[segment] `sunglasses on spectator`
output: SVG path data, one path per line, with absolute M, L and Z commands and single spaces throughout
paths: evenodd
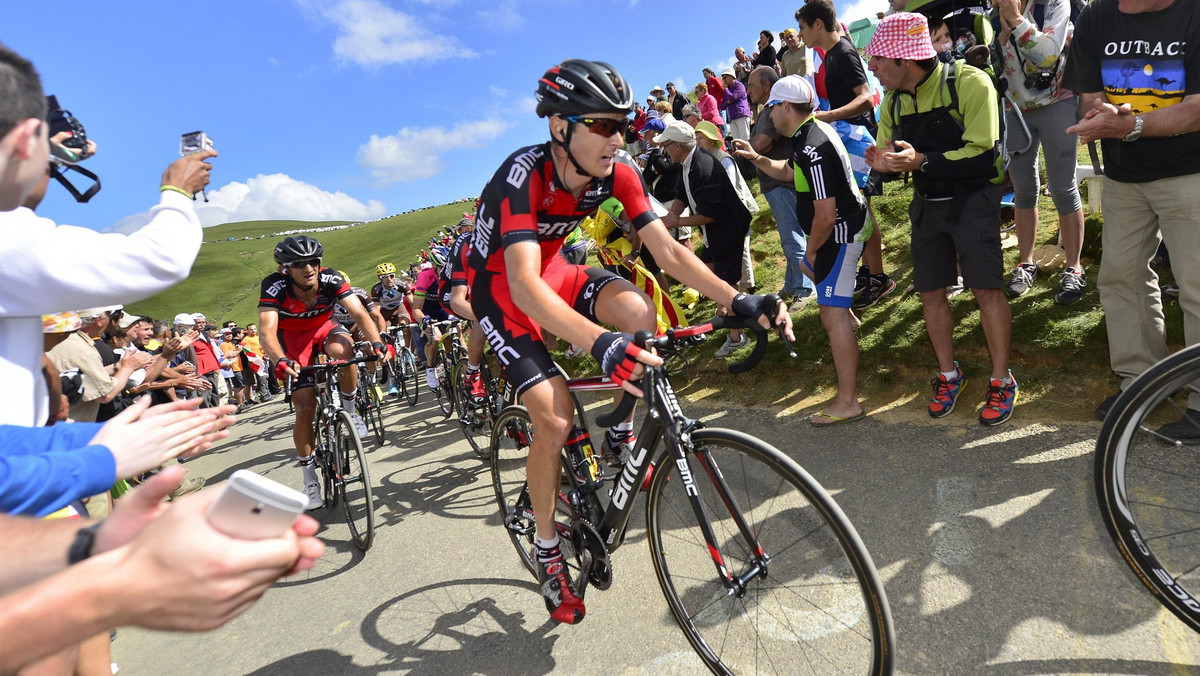
M 313 258 L 310 259 L 295 261 L 287 263 L 286 266 L 292 269 L 303 269 L 310 266 L 315 268 L 319 268 L 321 263 L 321 258 Z
M 583 124 L 588 128 L 591 133 L 606 137 L 609 137 L 619 133 L 624 133 L 628 125 L 628 120 L 624 119 L 600 118 L 591 118 L 579 116 L 569 116 L 565 118 L 570 122 Z

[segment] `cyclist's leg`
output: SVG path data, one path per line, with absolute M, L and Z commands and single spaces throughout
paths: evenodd
M 469 367 L 477 368 L 481 362 L 485 346 L 485 338 L 482 330 L 477 322 L 472 322 L 468 338 L 467 351 L 468 363 Z
M 354 354 L 352 339 L 349 333 L 344 327 L 339 326 L 331 330 L 323 345 L 323 351 L 332 360 L 343 360 L 352 358 Z M 339 392 L 342 406 L 345 410 L 353 415 L 355 414 L 354 402 L 358 384 L 358 374 L 357 365 L 352 365 L 338 371 Z

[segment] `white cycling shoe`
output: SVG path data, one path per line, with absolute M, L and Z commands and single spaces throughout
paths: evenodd
M 305 492 L 308 500 L 307 510 L 315 510 L 323 506 L 319 482 L 314 480 L 305 484 Z
M 365 438 L 368 434 L 367 426 L 359 414 L 355 413 L 349 413 L 355 429 L 360 439 Z

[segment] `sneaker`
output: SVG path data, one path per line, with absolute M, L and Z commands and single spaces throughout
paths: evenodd
M 1162 425 L 1157 431 L 1160 438 L 1164 443 L 1176 443 L 1188 445 L 1195 445 L 1200 442 L 1200 412 L 1192 409 L 1187 409 L 1180 419 Z
M 437 390 L 440 385 L 440 382 L 434 369 L 430 369 L 426 368 L 426 381 L 430 390 Z
M 870 277 L 869 268 L 866 266 L 860 266 L 855 278 L 855 286 L 853 296 L 856 298 L 866 292 L 869 287 Z
M 192 477 L 190 478 L 185 478 L 179 487 L 169 495 L 169 499 L 173 500 L 190 493 L 197 491 L 205 485 L 205 479 L 201 477 Z
M 314 480 L 305 484 L 304 492 L 308 500 L 307 510 L 314 510 L 323 506 L 319 482 Z
M 937 373 L 931 381 L 933 388 L 933 396 L 928 406 L 929 415 L 933 418 L 941 418 L 950 414 L 954 409 L 958 398 L 967 382 L 966 376 L 955 361 L 956 377 L 948 379 L 941 373 Z
M 601 448 L 601 454 L 605 463 L 611 467 L 623 466 L 636 448 L 637 438 L 633 431 L 623 432 L 620 437 L 614 437 L 611 430 L 605 433 Z
M 1108 396 L 1099 404 L 1095 412 L 1096 417 L 1101 421 L 1104 421 L 1107 415 L 1122 392 L 1120 390 L 1116 393 Z
M 1010 370 L 1007 384 L 1001 379 L 994 378 L 990 379 L 984 405 L 980 412 L 979 419 L 982 424 L 989 426 L 999 425 L 1007 421 L 1011 418 L 1018 393 L 1018 385 Z
M 366 425 L 361 416 L 357 413 L 350 413 L 350 414 L 355 430 L 360 438 L 365 438 L 368 434 L 368 430 Z
M 788 313 L 793 315 L 803 311 L 815 296 L 815 293 L 809 293 L 805 295 L 798 295 L 788 307 Z
M 397 385 L 394 382 L 389 388 L 387 394 L 395 396 L 400 394 L 400 391 Z
M 953 298 L 962 293 L 965 289 L 962 278 L 958 276 L 956 284 L 946 287 L 946 294 L 948 299 Z
M 1078 301 L 1082 296 L 1086 287 L 1086 281 L 1084 272 L 1081 267 L 1078 272 L 1067 267 L 1060 275 L 1061 278 L 1060 289 L 1056 295 L 1056 302 L 1061 305 L 1069 305 Z
M 476 399 L 484 399 L 487 395 L 481 376 L 481 371 L 476 371 L 472 372 L 468 371 L 465 378 L 469 388 L 470 395 Z
M 885 274 L 879 275 L 869 275 L 868 288 L 852 302 L 851 308 L 859 310 L 869 308 L 875 305 L 885 296 L 896 289 L 896 283 Z
M 746 333 L 742 333 L 740 340 L 735 341 L 731 337 L 727 337 L 726 342 L 715 352 L 715 357 L 720 358 L 725 358 L 729 356 L 735 351 L 750 344 L 750 336 Z
M 1029 263 L 1020 263 L 1013 272 L 1009 283 L 1005 291 L 1009 298 L 1016 298 L 1028 292 L 1037 276 L 1038 270 L 1035 264 Z
M 559 547 L 555 547 L 547 552 L 537 554 L 537 575 L 541 593 L 552 619 L 559 623 L 576 624 L 582 621 L 586 612 L 583 600 L 578 597 L 573 588 L 573 584 Z

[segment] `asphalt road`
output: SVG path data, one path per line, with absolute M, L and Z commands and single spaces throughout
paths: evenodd
M 941 422 L 923 416 L 920 402 L 892 402 L 860 424 L 814 430 L 801 414 L 754 408 L 722 409 L 702 400 L 684 403 L 684 410 L 714 426 L 733 427 L 760 437 L 794 457 L 829 490 L 856 526 L 885 582 L 896 628 L 898 674 L 1200 674 L 1200 637 L 1159 607 L 1119 559 L 1095 508 L 1091 456 L 1098 424 L 1060 425 L 1028 421 L 1023 409 L 1001 430 L 982 428 L 966 406 Z M 245 615 L 211 634 L 168 634 L 122 628 L 112 649 L 121 674 L 689 674 L 703 671 L 671 617 L 654 578 L 639 507 L 625 546 L 614 555 L 614 587 L 588 594 L 588 617 L 576 628 L 551 624 L 535 587 L 500 528 L 486 465 L 473 454 L 454 423 L 431 415 L 435 405 L 426 391 L 416 408 L 392 401 L 386 410 L 387 444 L 369 451 L 377 514 L 376 544 L 364 556 L 353 547 L 340 509 L 316 511 L 329 551 L 313 571 L 280 583 Z M 213 483 L 244 467 L 298 487 L 287 407 L 278 401 L 252 408 L 220 447 L 187 465 Z

